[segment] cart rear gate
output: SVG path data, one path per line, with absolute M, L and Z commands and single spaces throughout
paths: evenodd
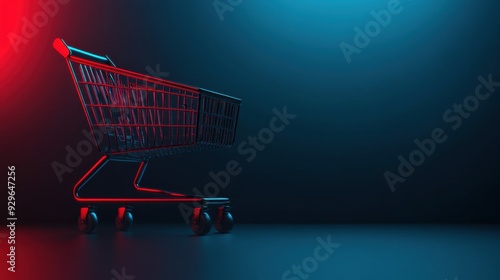
M 53 46 L 66 60 L 96 145 L 103 157 L 76 183 L 73 193 L 77 201 L 89 205 L 81 208 L 78 223 L 79 229 L 86 233 L 92 233 L 96 231 L 98 220 L 94 203 L 121 203 L 115 223 L 118 230 L 130 230 L 133 220 L 131 203 L 165 202 L 176 203 L 195 203 L 191 223 L 192 230 L 197 234 L 205 234 L 209 232 L 212 225 L 208 209 L 216 207 L 215 227 L 220 233 L 232 230 L 233 224 L 228 198 L 208 198 L 140 186 L 140 182 L 148 164 L 149 159 L 194 151 L 230 147 L 234 142 L 240 104 L 240 99 L 203 89 L 180 84 L 118 68 L 108 56 L 99 56 L 69 46 L 60 38 L 54 40 Z M 123 161 L 140 163 L 132 186 L 139 192 L 157 193 L 150 198 L 129 197 L 104 198 L 100 197 L 80 197 L 79 192 L 109 161 Z

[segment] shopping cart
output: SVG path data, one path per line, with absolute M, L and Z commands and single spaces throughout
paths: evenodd
M 95 203 L 121 203 L 115 222 L 118 230 L 129 230 L 133 222 L 131 203 L 163 202 L 168 203 L 193 203 L 193 212 L 191 216 L 191 228 L 197 234 L 205 234 L 210 231 L 212 223 L 208 212 L 210 208 L 216 208 L 215 228 L 221 232 L 228 232 L 234 227 L 228 198 L 210 198 L 171 192 L 165 190 L 140 186 L 141 180 L 151 158 L 160 157 L 183 153 L 231 146 L 234 142 L 240 103 L 240 99 L 203 89 L 180 84 L 118 68 L 114 64 L 108 56 L 100 56 L 68 46 L 62 39 L 57 38 L 52 45 L 66 60 L 97 147 L 103 155 L 97 162 L 74 186 L 73 194 L 76 201 L 89 205 L 81 208 L 78 223 L 79 229 L 86 233 L 95 232 L 98 222 Z M 109 161 L 120 161 L 140 163 L 132 186 L 139 192 L 157 193 L 152 197 L 126 197 L 114 198 L 92 197 L 80 197 L 79 192 Z

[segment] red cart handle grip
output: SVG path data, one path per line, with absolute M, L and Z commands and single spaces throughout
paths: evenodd
M 111 65 L 117 67 L 108 56 L 102 56 L 90 53 L 70 46 L 61 38 L 56 38 L 53 43 L 54 49 L 59 52 L 62 56 L 66 58 L 77 57 L 82 58 L 96 62 Z

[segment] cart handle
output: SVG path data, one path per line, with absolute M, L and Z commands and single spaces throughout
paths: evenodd
M 70 46 L 61 38 L 56 38 L 53 43 L 54 49 L 60 53 L 64 58 L 68 59 L 72 57 L 77 57 L 89 60 L 96 62 L 105 64 L 116 67 L 116 66 L 108 56 L 102 56 L 90 53 Z

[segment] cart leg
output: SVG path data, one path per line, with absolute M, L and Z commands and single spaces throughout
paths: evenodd
M 75 184 L 73 192 L 74 197 L 76 201 L 82 202 L 82 201 L 79 196 L 79 191 L 92 179 L 94 175 L 98 172 L 109 162 L 109 158 L 108 155 L 105 155 L 100 158 L 88 172 Z
M 94 233 L 97 228 L 98 220 L 96 212 L 96 208 L 91 205 L 87 207 L 82 207 L 80 210 L 80 214 L 78 220 L 78 227 L 82 232 L 87 233 Z M 109 159 L 107 155 L 100 158 L 94 165 L 75 185 L 73 191 L 74 198 L 78 201 L 82 201 L 79 195 L 79 191 L 92 179 L 95 174 L 109 162 Z

